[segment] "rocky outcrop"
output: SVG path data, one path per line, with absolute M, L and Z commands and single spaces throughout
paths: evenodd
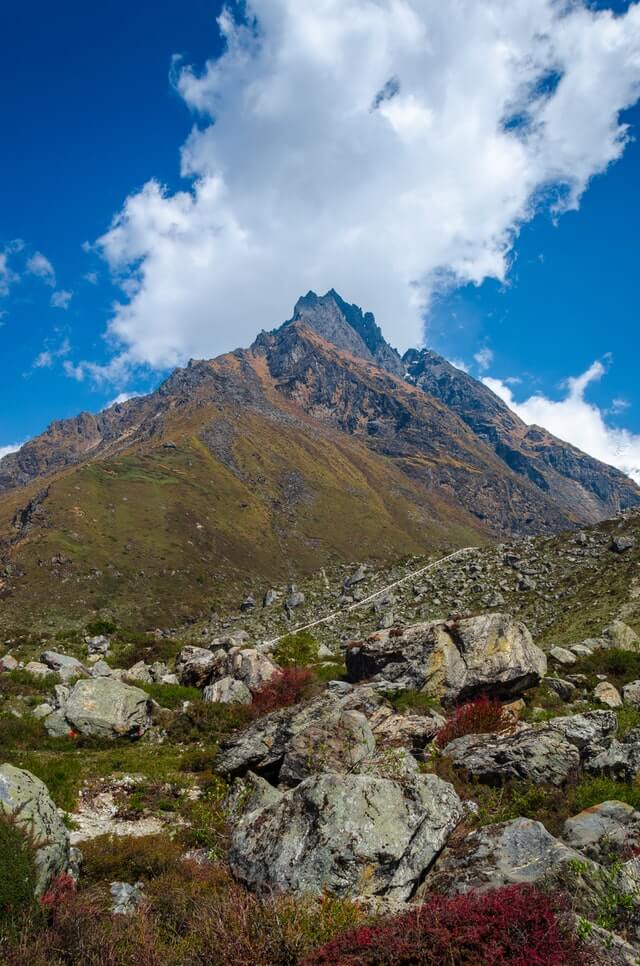
M 476 780 L 489 785 L 499 785 L 511 780 L 523 781 L 561 786 L 571 775 L 576 773 L 580 764 L 580 755 L 577 748 L 567 740 L 554 727 L 526 728 L 512 735 L 505 736 L 485 735 L 469 735 L 458 738 L 446 745 L 443 754 L 453 762 L 454 767 Z
M 562 839 L 569 845 L 596 861 L 609 860 L 612 854 L 626 852 L 640 848 L 640 813 L 627 804 L 619 801 L 606 801 L 585 810 L 567 820 L 563 826 Z
M 322 774 L 307 778 L 295 788 L 282 794 L 277 801 L 249 812 L 236 825 L 233 832 L 229 861 L 235 875 L 254 889 L 284 891 L 302 894 L 345 896 L 381 896 L 408 900 L 462 816 L 462 805 L 452 786 L 433 775 L 420 775 L 401 783 L 373 776 Z
M 17 823 L 33 843 L 37 878 L 36 895 L 41 896 L 55 877 L 67 868 L 69 861 L 69 835 L 45 784 L 28 771 L 4 763 L 0 768 L 0 810 L 15 817 Z M 12 869 L 1 869 L 1 875 L 6 876 L 11 874 Z M 0 855 L 0 867 L 6 858 Z
M 490 614 L 457 621 L 440 621 L 417 625 L 398 631 L 393 629 L 376 633 L 362 643 L 355 643 L 348 647 L 346 657 L 349 679 L 356 681 L 366 679 L 398 689 L 417 689 L 448 703 L 461 701 L 483 692 L 507 698 L 538 684 L 546 672 L 546 657 L 534 643 L 525 625 L 504 614 Z

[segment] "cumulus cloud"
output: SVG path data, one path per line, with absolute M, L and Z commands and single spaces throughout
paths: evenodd
M 73 296 L 73 292 L 65 290 L 57 290 L 52 295 L 50 301 L 51 306 L 65 310 L 67 309 Z
M 606 413 L 584 397 L 589 385 L 605 376 L 606 369 L 602 362 L 596 360 L 585 372 L 566 381 L 566 393 L 562 399 L 554 400 L 540 394 L 535 394 L 520 402 L 516 401 L 513 391 L 507 381 L 485 376 L 482 381 L 506 403 L 524 422 L 541 426 L 561 439 L 571 443 L 592 456 L 618 468 L 640 483 L 640 436 L 623 429 L 612 426 L 606 419 Z
M 68 338 L 63 338 L 61 342 L 57 345 L 52 345 L 50 340 L 45 341 L 45 348 L 37 355 L 32 364 L 32 369 L 47 369 L 52 368 L 56 360 L 65 358 L 71 351 L 71 345 Z
M 24 246 L 24 242 L 20 239 L 14 239 L 6 245 L 0 253 L 0 298 L 7 295 L 12 285 L 19 281 L 19 275 L 9 263 L 12 256 L 21 251 Z M 0 313 L 0 317 L 4 314 L 5 313 Z
M 480 370 L 485 371 L 490 367 L 494 357 L 493 351 L 489 347 L 484 347 L 474 354 L 474 359 Z
M 122 405 L 131 399 L 140 397 L 143 394 L 139 392 L 123 392 L 118 394 L 115 398 L 108 402 L 104 409 L 109 409 L 116 405 Z
M 257 331 L 289 317 L 293 299 L 310 288 L 321 292 L 335 286 L 345 297 L 375 311 L 389 338 L 402 348 L 422 341 L 424 315 L 436 288 L 507 276 L 512 248 L 520 226 L 542 208 L 558 213 L 577 206 L 591 178 L 622 155 L 628 135 L 619 113 L 637 100 L 640 77 L 640 4 L 634 3 L 623 16 L 595 10 L 580 0 L 452 0 L 446 4 L 424 0 L 248 0 L 223 11 L 217 22 L 227 44 L 224 53 L 200 70 L 173 62 L 174 84 L 199 121 L 182 149 L 182 174 L 192 179 L 189 189 L 171 193 L 153 179 L 128 198 L 97 245 L 123 289 L 107 331 L 117 357 L 110 378 L 140 363 L 166 368 L 192 356 L 208 356 L 250 341 Z
M 55 288 L 56 280 L 55 271 L 52 264 L 46 256 L 37 250 L 34 254 L 29 257 L 26 263 L 26 269 L 27 273 L 41 279 L 46 284 Z

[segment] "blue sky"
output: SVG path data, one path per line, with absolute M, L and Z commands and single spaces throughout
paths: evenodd
M 220 17 L 222 5 L 205 1 L 94 5 L 71 0 L 57 7 L 41 2 L 5 12 L 0 46 L 3 87 L 1 177 L 0 343 L 6 404 L 0 412 L 0 449 L 41 432 L 52 419 L 101 408 L 121 393 L 147 390 L 189 355 L 211 355 L 248 342 L 259 329 L 280 323 L 303 291 L 335 288 L 375 312 L 389 340 L 403 347 L 421 341 L 425 316 L 427 343 L 485 379 L 527 419 L 545 419 L 552 430 L 606 459 L 628 446 L 627 469 L 640 465 L 640 395 L 637 378 L 638 335 L 639 107 L 640 16 L 637 3 L 576 4 L 571 17 L 558 21 L 552 0 L 515 0 L 497 38 L 491 14 L 498 0 L 459 0 L 457 15 L 443 16 L 429 0 L 403 0 L 403 4 L 357 0 L 301 5 L 288 0 L 259 0 Z M 508 113 L 531 117 L 531 132 L 497 132 Z M 558 63 L 563 80 L 547 99 L 538 97 Z M 507 40 L 515 56 L 500 64 L 496 43 Z M 574 202 L 552 215 L 550 196 Z M 619 123 L 628 125 L 624 149 L 619 143 Z M 545 20 L 549 42 L 537 47 Z M 589 372 L 585 381 L 569 385 L 567 379 Z

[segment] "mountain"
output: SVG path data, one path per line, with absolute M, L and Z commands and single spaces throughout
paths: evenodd
M 359 559 L 383 563 L 405 556 L 520 535 L 551 533 L 603 518 L 640 502 L 640 491 L 629 479 L 540 430 L 526 427 L 487 389 L 430 352 L 410 353 L 403 359 L 386 342 L 374 318 L 330 291 L 322 298 L 310 292 L 297 303 L 292 318 L 273 331 L 261 333 L 251 347 L 176 370 L 157 391 L 93 415 L 53 423 L 46 432 L 0 462 L 0 625 L 8 629 L 108 613 L 134 628 L 193 619 L 245 594 L 248 589 L 314 572 L 323 566 Z

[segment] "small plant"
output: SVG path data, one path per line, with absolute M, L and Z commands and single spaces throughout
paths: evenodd
M 36 873 L 33 847 L 30 841 L 11 815 L 5 815 L 0 808 L 0 937 L 14 926 L 20 916 L 24 914 L 33 903 L 36 884 Z
M 436 734 L 436 742 L 441 749 L 447 744 L 457 738 L 470 734 L 501 733 L 508 731 L 514 724 L 505 713 L 499 700 L 483 695 L 458 707 L 448 721 Z
M 530 886 L 514 885 L 481 893 L 472 893 L 451 897 L 431 895 L 427 902 L 402 915 L 374 925 L 358 927 L 329 942 L 303 961 L 304 966 L 443 966 L 559 966 L 586 966 L 594 963 L 593 950 L 585 946 L 565 924 L 563 905 L 559 899 L 545 894 Z
M 86 635 L 91 637 L 112 635 L 116 632 L 117 628 L 116 624 L 112 621 L 108 619 L 97 619 L 88 623 L 85 628 Z
M 307 631 L 301 631 L 285 636 L 276 646 L 273 653 L 274 660 L 283 667 L 303 667 L 316 663 L 318 659 L 318 643 L 312 634 Z
M 441 713 L 442 709 L 438 700 L 421 691 L 409 689 L 411 690 L 396 691 L 388 696 L 395 710 L 401 713 L 406 713 L 419 714 L 427 716 L 434 711 Z
M 584 778 L 575 788 L 573 795 L 573 812 L 579 812 L 606 801 L 614 800 L 624 802 L 636 809 L 640 809 L 640 786 L 637 782 L 632 784 L 617 781 L 604 777 L 595 777 L 591 778 Z
M 42 896 L 40 902 L 43 907 L 49 909 L 57 909 L 64 902 L 68 900 L 70 896 L 74 894 L 76 890 L 76 883 L 73 877 L 64 871 L 56 877 Z
M 110 882 L 116 880 L 132 882 L 154 878 L 176 868 L 181 858 L 181 848 L 166 836 L 156 835 L 133 837 L 103 835 L 84 843 L 82 848 L 84 859 L 82 870 L 83 882 Z
M 258 690 L 254 693 L 251 708 L 252 713 L 256 718 L 284 707 L 298 703 L 309 696 L 315 682 L 315 678 L 312 672 L 305 668 L 297 668 L 285 668 L 275 674 Z
M 178 684 L 148 683 L 132 680 L 131 683 L 145 691 L 150 697 L 163 707 L 173 709 L 179 708 L 186 701 L 192 701 L 201 699 L 202 694 L 199 689 Z

